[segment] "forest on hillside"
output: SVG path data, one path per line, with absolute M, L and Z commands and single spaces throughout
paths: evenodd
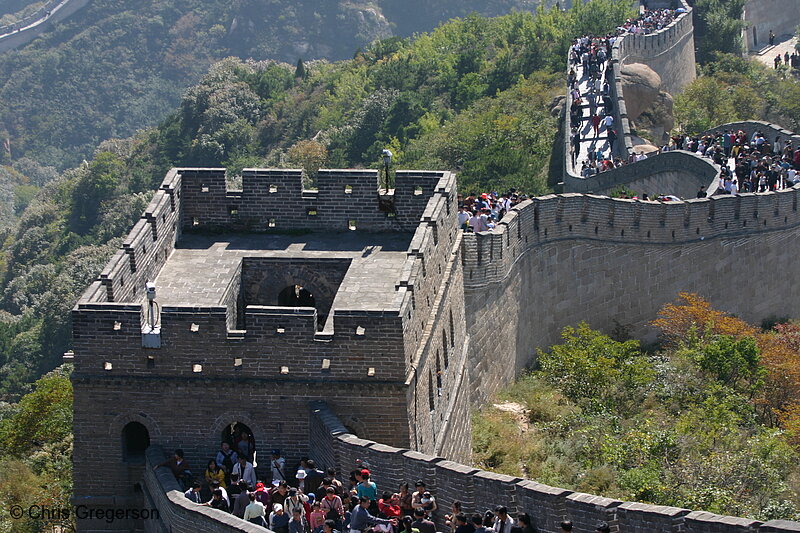
M 545 484 L 615 498 L 763 520 L 800 518 L 800 323 L 766 323 L 760 328 L 713 308 L 698 295 L 682 293 L 676 303 L 665 305 L 652 325 L 662 333 L 658 343 L 648 347 L 628 338 L 623 327 L 609 337 L 583 323 L 563 330 L 563 342 L 538 352 L 535 369 L 498 394 L 488 407 L 475 415 L 473 426 L 473 451 L 476 464 L 502 473 L 526 477 Z
M 438 23 L 474 12 L 490 16 L 517 10 L 533 10 L 540 0 L 491 0 L 487 2 L 442 0 L 411 1 L 383 0 L 318 2 L 313 0 L 233 0 L 143 0 L 131 3 L 108 0 L 93 0 L 88 6 L 27 46 L 0 55 L 0 164 L 26 155 L 44 165 L 64 170 L 90 158 L 95 147 L 105 139 L 130 136 L 138 130 L 156 124 L 179 103 L 183 89 L 195 84 L 214 62 L 230 56 L 259 61 L 269 59 L 293 63 L 299 60 L 339 60 L 353 57 L 353 52 L 382 37 L 405 36 L 433 29 Z M 14 1 L 0 11 L 0 21 L 19 19 L 42 2 Z

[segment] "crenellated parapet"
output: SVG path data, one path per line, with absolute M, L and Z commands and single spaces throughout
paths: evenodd
M 726 195 L 676 202 L 665 202 L 612 198 L 596 195 L 571 193 L 533 198 L 512 209 L 492 232 L 465 234 L 463 242 L 465 287 L 474 288 L 503 281 L 523 254 L 550 243 L 585 240 L 634 245 L 676 245 L 703 242 L 721 238 L 757 237 L 760 233 L 791 229 L 800 225 L 798 202 L 799 186 L 777 192 L 747 193 L 734 196 Z

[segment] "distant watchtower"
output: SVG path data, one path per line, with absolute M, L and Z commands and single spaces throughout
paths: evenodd
M 445 439 L 451 413 L 469 413 L 468 395 L 458 391 L 465 373 L 466 335 L 460 245 L 462 236 L 456 225 L 456 177 L 448 172 L 397 171 L 395 189 L 380 194 L 376 170 L 321 170 L 317 190 L 303 190 L 300 170 L 244 170 L 242 190 L 227 190 L 224 169 L 172 169 L 119 250 L 73 309 L 75 417 L 75 497 L 78 502 L 114 508 L 138 501 L 145 449 L 151 444 L 184 449 L 193 473 L 198 478 L 223 441 L 242 430 L 252 435 L 262 469 L 272 448 L 284 450 L 289 466 L 308 453 L 309 437 L 316 431 L 310 422 L 309 401 L 326 400 L 354 434 L 382 442 L 463 459 L 469 455 L 468 439 Z M 109 529 L 108 524 L 82 524 L 82 529 Z M 113 528 L 123 529 L 137 526 L 115 522 Z

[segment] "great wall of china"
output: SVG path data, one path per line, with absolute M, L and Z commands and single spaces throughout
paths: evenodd
M 49 0 L 36 11 L 36 12 L 13 24 L 0 28 L 0 53 L 15 49 L 28 43 L 51 28 L 52 24 L 62 21 L 74 14 L 89 4 L 90 0 Z
M 800 275 L 792 261 L 800 249 L 799 186 L 781 191 L 668 202 L 615 199 L 596 194 L 620 183 L 657 188 L 714 182 L 718 173 L 710 162 L 687 152 L 670 152 L 597 176 L 592 183 L 564 172 L 564 185 L 580 191 L 534 198 L 513 208 L 491 233 L 462 233 L 456 225 L 456 177 L 449 172 L 398 171 L 394 192 L 379 191 L 379 173 L 368 170 L 321 170 L 318 190 L 303 190 L 300 170 L 245 170 L 241 190 L 227 190 L 224 169 L 172 169 L 124 244 L 73 310 L 75 415 L 75 503 L 110 509 L 135 503 L 160 510 L 160 519 L 126 523 L 80 522 L 80 531 L 131 530 L 189 532 L 264 531 L 235 517 L 187 502 L 168 470 L 150 468 L 165 459 L 165 451 L 182 446 L 191 465 L 201 465 L 218 448 L 221 432 L 233 422 L 247 424 L 262 449 L 285 449 L 289 464 L 305 454 L 346 474 L 357 457 L 370 461 L 381 489 L 421 478 L 429 484 L 443 509 L 458 498 L 470 512 L 500 505 L 532 514 L 539 532 L 557 533 L 560 520 L 572 519 L 578 531 L 591 531 L 598 520 L 608 521 L 614 533 L 666 532 L 711 533 L 800 531 L 798 522 L 760 521 L 609 499 L 488 472 L 470 466 L 470 411 L 518 375 L 538 349 L 557 341 L 561 328 L 583 320 L 603 331 L 622 323 L 641 339 L 654 335 L 647 325 L 659 308 L 683 290 L 698 292 L 718 307 L 756 323 L 771 316 L 800 316 Z M 693 32 L 690 13 L 662 32 L 616 45 L 614 61 L 658 59 L 669 78 L 670 58 L 681 62 Z M 157 347 L 153 345 L 144 290 L 146 281 L 155 281 L 162 299 Z M 281 304 L 274 287 L 303 285 L 315 294 L 314 306 Z M 776 131 L 778 126 L 750 122 L 720 127 Z M 625 125 L 624 96 L 616 83 L 619 121 Z M 177 405 L 195 405 L 175 417 Z M 628 134 L 620 150 L 632 148 Z M 225 397 L 222 406 L 206 400 Z M 132 449 L 146 440 L 149 448 Z

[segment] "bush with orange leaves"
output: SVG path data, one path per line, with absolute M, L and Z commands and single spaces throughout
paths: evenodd
M 678 302 L 664 305 L 660 311 L 659 317 L 651 323 L 661 330 L 665 344 L 672 346 L 684 344 L 694 336 L 707 341 L 711 336 L 728 335 L 736 338 L 751 337 L 755 339 L 760 355 L 760 362 L 768 373 L 759 395 L 753 401 L 763 422 L 768 425 L 782 427 L 795 447 L 800 448 L 800 327 L 797 323 L 779 324 L 771 331 L 764 332 L 742 320 L 713 308 L 710 303 L 696 293 L 680 292 Z
M 666 304 L 659 310 L 659 317 L 651 323 L 661 330 L 665 344 L 674 346 L 683 343 L 694 334 L 702 339 L 710 335 L 728 335 L 738 338 L 745 336 L 755 336 L 757 329 L 744 321 L 728 314 L 712 308 L 710 303 L 695 293 L 679 292 L 679 302 Z

